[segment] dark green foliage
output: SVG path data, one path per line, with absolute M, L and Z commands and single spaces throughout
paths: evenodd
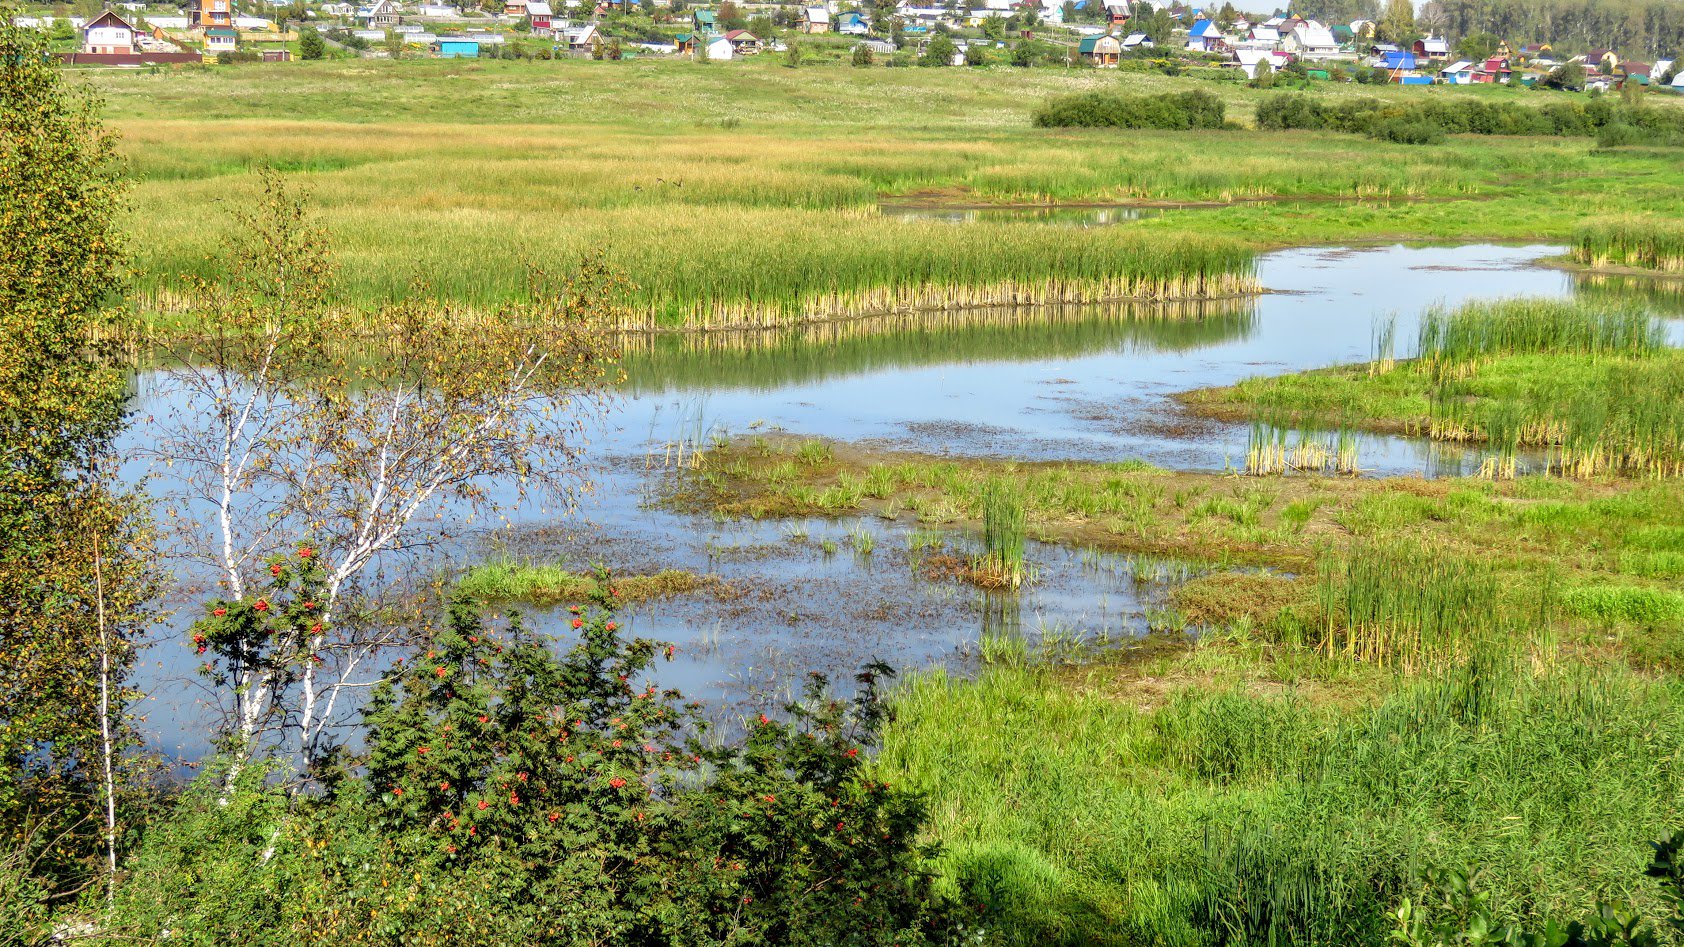
M 1388 140 L 1422 143 L 1429 133 L 1533 136 L 1591 136 L 1604 132 L 1612 126 L 1630 127 L 1625 135 L 1634 140 L 1666 142 L 1684 135 L 1684 117 L 1665 110 L 1636 107 L 1614 107 L 1604 102 L 1554 102 L 1537 109 L 1512 103 L 1465 98 L 1389 103 L 1374 99 L 1334 99 L 1284 92 L 1264 99 L 1257 107 L 1257 127 L 1272 130 L 1299 129 L 1335 131 L 1367 135 Z
M 1168 129 L 1175 130 L 1220 128 L 1224 125 L 1225 107 L 1221 100 L 1210 93 L 1194 92 L 1131 96 L 1094 92 L 1056 98 L 1043 105 L 1033 117 L 1037 127 L 1110 127 L 1140 129 Z
M 943 67 L 951 65 L 953 59 L 957 52 L 957 46 L 950 37 L 943 33 L 937 33 L 929 42 L 919 59 L 919 65 L 927 67 Z
M 114 439 L 123 426 L 125 382 L 111 352 L 89 345 L 90 334 L 110 324 L 102 307 L 120 288 L 125 259 L 116 225 L 123 197 L 113 145 L 88 94 L 65 83 L 39 32 L 17 29 L 8 14 L 0 16 L 0 255 L 0 846 L 22 846 L 22 861 L 53 896 L 87 883 L 101 854 L 105 788 L 101 783 L 101 655 L 108 655 L 114 752 L 131 746 L 122 682 L 133 658 L 131 645 L 150 589 L 136 502 L 108 487 Z M 102 603 L 108 636 L 98 627 Z
M 1587 918 L 1566 923 L 1551 918 L 1539 924 L 1504 923 L 1492 912 L 1490 893 L 1477 887 L 1476 880 L 1460 872 L 1438 872 L 1433 883 L 1440 897 L 1435 918 L 1406 898 L 1397 912 L 1397 927 L 1390 940 L 1404 947 L 1446 947 L 1453 944 L 1487 944 L 1505 947 L 1659 947 L 1675 941 L 1643 920 L 1623 902 L 1599 902 Z M 1669 838 L 1650 843 L 1653 857 L 1643 874 L 1660 882 L 1660 901 L 1670 909 L 1663 924 L 1675 936 L 1684 932 L 1684 837 L 1681 829 Z
M 301 32 L 299 42 L 300 58 L 304 60 L 319 60 L 324 58 L 326 50 L 325 42 L 318 31 L 314 29 L 306 29 Z
M 1445 134 L 1441 128 L 1427 121 L 1398 118 L 1393 118 L 1376 122 L 1370 130 L 1370 136 L 1378 140 L 1404 144 L 1418 145 L 1439 144 L 1445 140 Z
M 704 745 L 702 721 L 676 695 L 647 682 L 666 648 L 646 639 L 622 639 L 607 581 L 598 608 L 574 610 L 575 645 L 557 658 L 552 641 L 525 632 L 515 616 L 497 630 L 461 601 L 424 647 L 395 667 L 367 706 L 365 767 L 344 751 L 324 773 L 322 797 L 290 799 L 251 767 L 230 790 L 214 775 L 191 794 L 174 820 L 154 830 L 119 898 L 117 917 L 139 937 L 174 929 L 195 944 L 370 944 L 913 945 L 946 939 L 948 910 L 926 865 L 935 853 L 918 841 L 926 814 L 920 796 L 880 781 L 869 759 L 885 720 L 880 665 L 861 675 L 855 701 L 834 700 L 819 677 L 781 721 L 761 715 L 738 746 Z

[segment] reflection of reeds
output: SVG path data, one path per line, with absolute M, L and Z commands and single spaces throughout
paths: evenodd
M 1251 426 L 1244 473 L 1251 476 L 1266 476 L 1291 472 L 1353 474 L 1358 472 L 1358 437 L 1354 431 L 1343 427 L 1331 433 L 1305 430 L 1294 431 L 1288 424 L 1255 420 Z

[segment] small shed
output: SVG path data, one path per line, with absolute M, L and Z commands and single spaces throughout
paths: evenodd
M 1120 60 L 1122 49 L 1121 40 L 1110 34 L 1103 34 L 1082 38 L 1077 47 L 1077 61 L 1083 64 L 1101 68 L 1116 68 Z
M 739 29 L 728 32 L 724 37 L 730 44 L 737 55 L 743 56 L 757 54 L 760 50 L 761 44 L 759 39 L 748 31 Z
M 708 60 L 729 61 L 737 57 L 735 46 L 726 37 L 716 35 L 709 38 L 705 47 Z
M 434 52 L 441 58 L 478 58 L 480 49 L 478 40 L 461 37 L 441 37 L 433 45 Z

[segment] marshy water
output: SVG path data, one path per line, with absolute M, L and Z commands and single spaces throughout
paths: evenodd
M 1554 246 L 1391 247 L 1297 250 L 1267 254 L 1258 267 L 1268 294 L 1252 299 L 1158 309 L 1118 305 L 910 316 L 864 323 L 835 322 L 746 338 L 722 334 L 644 338 L 628 346 L 625 396 L 592 443 L 595 489 L 565 518 L 530 504 L 510 511 L 510 525 L 437 562 L 440 571 L 496 556 L 564 565 L 576 572 L 602 561 L 623 575 L 681 568 L 718 578 L 708 591 L 633 607 L 623 617 L 630 633 L 677 643 L 679 659 L 662 667 L 660 680 L 727 712 L 792 694 L 810 669 L 843 679 L 873 656 L 903 667 L 972 664 L 983 648 L 1022 636 L 1055 644 L 1134 637 L 1144 631 L 1188 566 L 1029 543 L 1027 557 L 1036 578 L 1015 595 L 992 595 L 955 582 L 925 580 L 916 565 L 935 542 L 970 549 L 974 537 L 937 533 L 903 518 L 788 521 L 726 521 L 660 504 L 677 451 L 723 436 L 780 432 L 960 456 L 1143 461 L 1178 469 L 1221 470 L 1243 465 L 1250 427 L 1189 419 L 1170 397 L 1176 392 L 1370 358 L 1377 321 L 1396 316 L 1396 339 L 1413 340 L 1420 313 L 1432 305 L 1514 295 L 1563 296 L 1577 291 L 1570 275 L 1537 264 Z M 192 674 L 199 661 L 178 634 L 167 634 L 144 657 L 147 724 L 161 747 L 190 759 L 205 752 L 210 712 Z M 1371 475 L 1459 473 L 1477 468 L 1479 455 L 1403 438 L 1362 437 L 1359 465 Z M 142 378 L 135 415 L 139 420 L 167 408 Z M 537 627 L 561 634 L 560 609 L 527 609 Z M 147 437 L 143 420 L 129 436 Z

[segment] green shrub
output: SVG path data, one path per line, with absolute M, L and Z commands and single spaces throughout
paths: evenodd
M 370 944 L 919 944 L 944 934 L 949 908 L 933 887 L 922 797 L 874 778 L 870 757 L 886 715 L 877 686 L 889 669 L 878 664 L 861 673 L 853 702 L 832 698 L 817 675 L 781 721 L 760 716 L 734 746 L 703 742 L 704 722 L 677 694 L 646 682 L 665 649 L 653 641 L 621 638 L 607 581 L 597 609 L 573 608 L 575 644 L 558 658 L 551 641 L 525 632 L 514 615 L 503 632 L 487 627 L 476 609 L 459 600 L 447 621 L 411 658 L 394 665 L 365 708 L 366 762 L 360 772 L 337 753 L 313 766 L 324 792 L 294 796 L 271 769 L 249 765 L 230 786 L 225 767 L 200 779 L 171 818 L 148 833 L 112 915 L 126 937 L 197 945 Z
M 1034 122 L 1037 127 L 1104 127 L 1183 130 L 1224 127 L 1225 107 L 1220 99 L 1208 92 L 1195 92 L 1124 96 L 1102 92 L 1087 93 L 1056 98 L 1047 103 L 1035 113 Z
M 1377 122 L 1371 129 L 1369 135 L 1375 139 L 1403 144 L 1419 145 L 1440 144 L 1446 139 L 1443 129 L 1427 121 L 1396 118 Z

